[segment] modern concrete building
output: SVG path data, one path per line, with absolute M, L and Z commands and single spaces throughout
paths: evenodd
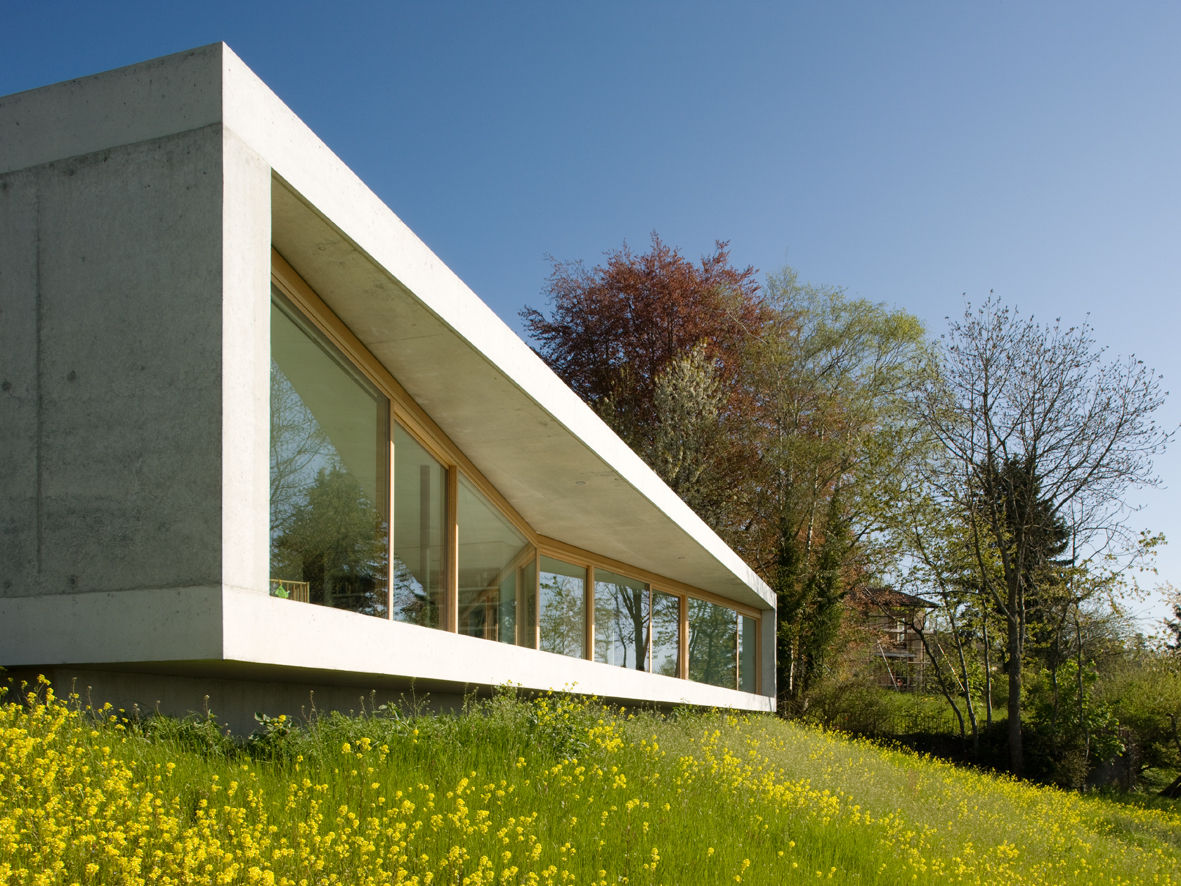
M 315 687 L 317 704 L 353 707 L 367 690 L 394 697 L 411 687 L 437 697 L 513 683 L 532 690 L 570 689 L 618 700 L 770 710 L 774 708 L 774 603 L 769 589 L 224 45 L 219 44 L 0 99 L 0 666 L 93 688 L 96 697 L 184 711 L 209 701 L 217 712 L 243 725 L 254 710 L 295 712 Z

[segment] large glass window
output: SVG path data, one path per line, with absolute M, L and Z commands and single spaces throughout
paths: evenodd
M 575 657 L 585 657 L 586 623 L 586 569 L 544 556 L 540 558 L 539 593 L 539 629 L 541 649 Z
M 753 693 L 757 691 L 757 673 L 756 656 L 759 621 L 749 616 L 739 615 L 738 646 L 738 688 L 744 691 Z
M 736 688 L 737 666 L 737 613 L 732 609 L 704 600 L 690 598 L 688 602 L 689 638 L 689 678 L 696 681 L 729 688 Z
M 277 593 L 377 616 L 388 615 L 389 501 L 387 466 L 389 404 L 385 397 L 313 328 L 276 295 L 271 313 L 270 458 L 270 562 L 272 583 Z
M 394 425 L 394 542 L 393 615 L 398 620 L 429 627 L 442 627 L 446 606 L 446 563 L 447 471 L 402 426 Z
M 649 646 L 650 602 L 647 584 L 603 570 L 594 570 L 594 634 L 595 660 L 609 664 L 643 670 L 649 670 Z
M 653 673 L 677 677 L 680 645 L 680 597 L 654 590 L 652 594 L 651 633 L 651 669 Z
M 531 574 L 522 574 L 533 561 L 533 550 L 525 538 L 466 478 L 460 476 L 457 508 L 458 564 L 458 626 L 461 633 L 508 643 L 531 645 L 531 639 L 523 625 L 527 607 L 523 597 L 532 595 Z

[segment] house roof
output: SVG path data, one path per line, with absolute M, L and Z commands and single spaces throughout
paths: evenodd
M 885 586 L 860 586 L 850 591 L 845 598 L 854 606 L 863 609 L 933 608 L 937 608 L 937 604 L 920 597 Z

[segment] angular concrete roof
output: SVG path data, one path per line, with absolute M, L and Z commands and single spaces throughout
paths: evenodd
M 541 534 L 762 609 L 774 606 L 771 590 L 461 280 L 222 43 L 115 71 L 8 97 L 0 105 L 0 126 L 26 126 L 38 135 L 0 148 L 0 172 L 207 126 L 222 125 L 273 170 L 272 239 L 275 247 L 530 524 Z M 97 96 L 106 82 L 113 91 L 125 90 L 128 81 L 140 84 L 133 125 L 110 123 Z M 47 112 L 72 122 L 55 128 Z

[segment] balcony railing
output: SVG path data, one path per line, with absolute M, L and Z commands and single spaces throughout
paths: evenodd
M 270 595 L 275 597 L 286 598 L 302 602 L 310 602 L 310 583 L 305 581 L 298 581 L 278 579 L 270 579 Z

